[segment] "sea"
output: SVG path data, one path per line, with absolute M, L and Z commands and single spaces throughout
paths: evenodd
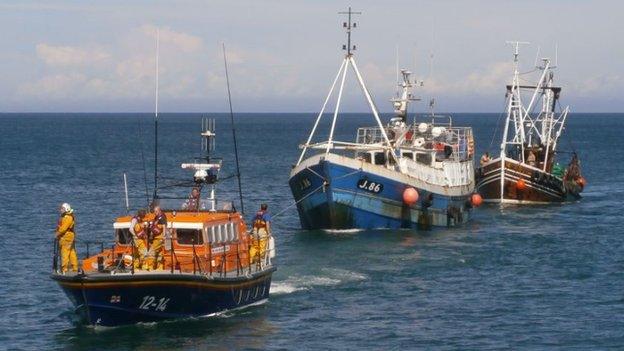
M 306 140 L 315 118 L 315 114 L 235 114 L 235 131 L 238 143 L 245 215 L 250 218 L 264 201 L 275 216 L 273 226 L 278 253 L 270 298 L 265 304 L 210 317 L 110 328 L 92 328 L 82 324 L 62 290 L 50 279 L 54 232 L 60 203 L 68 202 L 75 208 L 79 256 L 86 254 L 80 241 L 112 242 L 114 217 L 126 214 L 123 173 L 128 179 L 130 209 L 144 206 L 154 187 L 154 117 L 149 114 L 4 114 L 0 114 L 0 349 L 13 350 L 413 350 L 591 350 L 624 349 L 624 149 L 618 146 L 623 139 L 624 114 L 570 114 L 561 142 L 559 160 L 565 165 L 573 150 L 578 153 L 587 184 L 581 201 L 556 205 L 508 206 L 484 205 L 474 211 L 473 219 L 465 226 L 427 230 L 302 231 L 287 182 L 290 170 L 299 155 L 298 145 Z M 217 137 L 215 154 L 225 159 L 217 194 L 238 204 L 231 126 L 228 114 L 161 114 L 158 116 L 158 181 L 163 193 L 175 191 L 167 186 L 191 177 L 179 164 L 201 155 L 200 130 L 202 117 L 215 118 Z M 486 150 L 497 153 L 504 117 L 499 114 L 452 114 L 453 125 L 473 127 L 479 156 Z M 337 121 L 337 140 L 354 141 L 357 127 L 375 124 L 369 114 L 345 114 Z

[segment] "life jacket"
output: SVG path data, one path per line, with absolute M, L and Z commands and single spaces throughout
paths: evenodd
M 267 224 L 265 220 L 264 219 L 265 211 L 264 211 L 261 210 L 256 213 L 253 223 L 253 227 L 257 229 L 264 228 L 268 227 L 267 226 Z
M 156 217 L 155 217 L 155 218 L 150 229 L 153 236 L 160 236 L 164 231 L 167 222 L 164 213 Z
M 63 220 L 65 216 L 70 216 L 71 218 L 71 224 L 69 228 L 67 229 L 66 233 L 69 232 L 70 232 L 74 233 L 75 219 L 72 213 L 66 213 L 62 215 L 61 215 L 58 221 L 57 226 L 57 231 L 59 230 L 62 225 Z
M 141 222 L 142 222 L 141 218 L 137 217 L 139 216 L 135 216 L 131 219 L 134 220 L 136 220 L 136 222 L 133 227 L 133 230 L 136 236 L 141 237 L 144 233 L 144 229 Z

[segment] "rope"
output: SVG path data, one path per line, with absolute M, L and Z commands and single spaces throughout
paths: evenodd
M 327 180 L 323 177 L 319 175 L 319 174 L 308 168 L 307 169 L 318 176 L 323 179 L 323 184 L 312 191 L 305 196 L 291 204 L 279 211 L 274 215 L 273 214 L 272 218 L 275 218 L 282 214 L 289 209 L 307 198 L 323 187 L 327 186 L 329 184 Z M 333 180 L 337 180 L 357 173 L 361 172 L 361 169 L 359 169 L 336 178 Z
M 494 132 L 492 135 L 491 141 L 486 151 L 490 151 L 492 147 L 494 140 L 498 132 L 498 130 L 502 117 L 507 113 L 505 112 L 501 112 L 497 120 L 497 121 Z M 503 108 L 500 110 L 505 110 L 505 106 L 507 105 L 507 99 L 505 99 L 505 102 Z
M 275 218 L 282 214 L 287 210 L 296 205 L 310 196 L 320 189 L 324 187 L 328 184 L 325 180 L 322 185 L 318 187 L 305 196 L 291 204 L 287 206 L 271 217 Z

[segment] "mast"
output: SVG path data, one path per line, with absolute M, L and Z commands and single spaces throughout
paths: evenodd
M 238 187 L 241 212 L 244 215 L 244 204 L 242 190 L 240 170 L 238 150 L 237 143 L 235 126 L 231 95 L 230 87 L 228 70 L 225 45 L 222 43 L 226 79 L 230 113 L 230 118 L 232 130 L 234 150 L 235 152 L 236 170 L 236 174 L 238 182 Z
M 507 114 L 502 141 L 500 147 L 501 172 L 500 183 L 500 200 L 502 201 L 504 197 L 505 171 L 506 148 L 508 141 L 509 124 L 511 123 L 513 118 L 515 133 L 513 144 L 517 144 L 517 140 L 519 128 L 523 130 L 522 122 L 519 113 L 522 105 L 521 104 L 519 89 L 519 62 L 518 58 L 519 54 L 519 46 L 522 44 L 528 44 L 527 42 L 511 41 L 507 41 L 508 44 L 512 44 L 514 47 L 514 70 L 512 84 L 510 91 L 506 92 L 509 94 L 509 99 L 507 107 Z M 519 122 L 521 126 L 517 126 Z M 523 158 L 523 152 L 521 152 Z M 520 143 L 522 148 L 522 143 Z
M 402 76 L 402 82 L 398 82 L 397 85 L 400 89 L 397 93 L 397 97 L 390 100 L 393 103 L 394 111 L 397 117 L 400 117 L 403 122 L 407 124 L 407 119 L 408 105 L 410 101 L 417 101 L 421 100 L 412 95 L 411 90 L 413 84 L 410 80 L 411 72 L 401 68 L 400 72 Z M 414 85 L 418 82 L 414 81 Z
M 351 30 L 357 27 L 356 23 L 352 22 L 352 15 L 362 14 L 359 12 L 353 12 L 350 6 L 347 12 L 339 12 L 339 14 L 348 14 L 348 22 L 343 22 L 343 27 L 346 31 L 347 35 L 347 44 L 342 47 L 347 52 L 332 84 L 329 92 L 318 115 L 313 128 L 305 144 L 301 145 L 302 150 L 297 165 L 303 161 L 305 154 L 308 148 L 324 148 L 327 155 L 334 147 L 334 142 L 333 137 L 345 82 L 347 71 L 350 65 L 356 76 L 358 82 L 380 129 L 384 142 L 388 148 L 392 148 L 392 144 L 389 139 L 382 123 L 375 105 L 359 71 L 355 62 L 353 52 L 357 47 L 351 44 Z M 341 81 L 337 99 L 333 115 L 329 137 L 325 143 L 312 145 L 310 144 L 322 117 L 329 99 L 332 95 L 339 77 L 341 77 Z M 391 152 L 393 159 L 398 163 L 395 153 Z
M 347 50 L 347 56 L 351 56 L 351 50 L 355 50 L 356 49 L 355 44 L 352 48 L 351 45 L 351 29 L 357 27 L 357 24 L 352 22 L 352 15 L 358 15 L 363 13 L 361 12 L 356 12 L 352 11 L 351 7 L 349 7 L 347 12 L 340 12 L 337 14 L 347 14 L 348 16 L 348 22 L 343 22 L 343 26 L 346 30 L 347 34 L 347 42 L 346 49 L 344 45 L 343 46 L 343 50 Z
M 159 86 L 159 30 L 157 27 L 156 44 L 156 80 L 155 103 L 154 131 L 155 138 L 154 136 L 154 183 L 153 200 L 157 200 L 158 178 L 158 108 Z

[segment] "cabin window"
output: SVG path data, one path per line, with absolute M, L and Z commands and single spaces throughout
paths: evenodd
M 370 153 L 364 153 L 363 156 L 364 161 L 368 163 L 371 163 L 372 157 Z
M 232 241 L 237 240 L 238 238 L 238 226 L 233 222 L 229 222 L 230 232 L 230 237 Z
M 208 241 L 211 242 L 211 243 L 216 241 L 215 234 L 215 228 L 213 227 L 209 227 L 208 229 L 207 227 L 208 235 Z
M 379 165 L 385 165 L 386 161 L 386 157 L 384 152 L 378 152 L 374 154 L 374 164 Z
M 238 239 L 238 226 L 233 222 L 229 222 L 227 223 L 209 227 L 208 231 L 208 235 L 209 241 L 214 243 L 234 241 Z
M 176 229 L 177 240 L 178 244 L 186 245 L 199 244 L 203 244 L 204 242 L 202 231 L 197 229 Z
M 124 228 L 122 229 L 116 229 L 115 232 L 117 240 L 117 243 L 123 245 L 127 245 L 132 243 L 132 237 L 130 232 L 128 228 Z
M 413 153 L 411 152 L 403 152 L 402 154 L 404 158 L 407 158 L 413 160 Z
M 420 163 L 427 165 L 431 165 L 432 159 L 431 153 L 416 153 L 416 160 L 419 164 Z

